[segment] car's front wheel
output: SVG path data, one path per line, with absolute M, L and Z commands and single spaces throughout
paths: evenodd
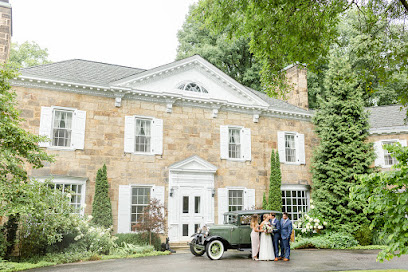
M 206 252 L 208 257 L 212 260 L 219 260 L 223 255 L 224 251 L 224 247 L 223 243 L 219 240 L 213 240 L 206 245 Z
M 198 248 L 195 244 L 197 243 L 197 240 L 195 239 L 193 239 L 190 244 L 190 250 L 193 255 L 198 256 L 202 256 L 205 252 L 205 250 L 203 249 Z

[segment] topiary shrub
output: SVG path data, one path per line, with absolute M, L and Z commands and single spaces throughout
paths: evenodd
M 371 245 L 373 241 L 373 232 L 368 225 L 362 225 L 358 230 L 353 233 L 354 238 L 356 239 L 361 246 Z
M 109 228 L 113 225 L 112 212 L 111 202 L 109 196 L 109 186 L 107 176 L 107 169 L 105 163 L 102 168 L 98 170 L 95 185 L 95 193 L 92 208 L 93 223 L 97 225 L 101 226 L 105 228 Z
M 149 243 L 149 237 L 148 233 L 122 233 L 120 234 L 116 234 L 117 240 L 116 238 L 115 243 L 119 246 L 124 246 L 124 243 L 136 245 L 148 245 Z M 155 233 L 152 233 L 152 246 L 154 246 L 154 249 L 158 251 L 161 249 L 161 241 L 159 235 Z

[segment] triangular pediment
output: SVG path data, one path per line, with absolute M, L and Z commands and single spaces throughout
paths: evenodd
M 172 164 L 169 168 L 170 171 L 177 172 L 201 172 L 214 173 L 217 171 L 217 167 L 205 160 L 196 155 L 195 155 L 179 162 Z
M 201 57 L 197 55 L 191 57 L 152 69 L 140 73 L 112 83 L 111 87 L 126 88 L 136 91 L 145 91 L 150 94 L 165 95 L 172 95 L 176 98 L 185 99 L 194 99 L 205 100 L 216 102 L 225 102 L 239 105 L 269 107 L 268 103 L 229 76 Z M 180 86 L 187 83 L 195 83 L 204 88 L 207 92 L 196 92 L 180 89 Z

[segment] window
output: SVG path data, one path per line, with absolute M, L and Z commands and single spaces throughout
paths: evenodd
M 195 213 L 200 213 L 200 196 L 196 196 L 195 199 Z
M 229 200 L 228 211 L 238 211 L 243 210 L 243 190 L 229 190 Z
M 229 149 L 228 147 L 229 158 L 240 158 L 241 149 L 240 136 L 240 129 L 230 128 L 229 129 Z
M 151 188 L 149 187 L 133 187 L 131 193 L 131 219 L 132 231 L 138 223 L 143 222 L 143 218 L 144 208 L 149 205 L 150 199 Z
M 301 217 L 302 213 L 306 213 L 308 210 L 308 191 L 305 189 L 288 189 L 282 188 L 282 207 L 283 211 L 288 213 L 291 220 L 295 222 Z
M 189 196 L 183 196 L 183 213 L 189 213 Z
M 396 143 L 396 141 L 383 141 L 382 144 L 384 152 L 384 162 L 386 166 L 391 166 L 397 163 L 397 160 L 393 157 L 391 155 L 384 147 L 386 145 L 388 145 Z
M 293 134 L 285 134 L 285 154 L 286 162 L 296 162 L 296 157 L 295 140 L 295 135 Z
M 70 203 L 73 207 L 75 213 L 79 214 L 83 214 L 83 211 L 82 206 L 84 202 L 84 184 L 75 184 L 59 182 L 57 181 L 58 182 L 53 182 L 52 187 L 53 188 L 57 190 L 61 190 L 64 193 L 69 193 L 71 196 Z
M 151 120 L 143 119 L 136 119 L 136 123 L 135 142 L 136 140 L 135 147 L 135 151 L 138 152 L 150 153 L 151 151 Z
M 184 83 L 180 84 L 177 88 L 181 90 L 195 92 L 204 93 L 208 93 L 208 91 L 202 86 L 198 84 L 193 82 L 188 82 L 190 83 Z
M 188 224 L 183 224 L 182 227 L 182 236 L 188 236 Z
M 52 139 L 52 144 L 53 146 L 64 147 L 71 147 L 72 120 L 73 115 L 73 111 L 61 110 L 55 109 L 53 112 L 53 116 Z

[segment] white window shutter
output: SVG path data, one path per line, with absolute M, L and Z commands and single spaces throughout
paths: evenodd
M 125 121 L 124 140 L 124 152 L 127 153 L 133 153 L 135 150 L 135 120 L 134 116 L 125 116 Z
M 305 143 L 304 134 L 301 134 L 297 133 L 296 136 L 295 149 L 296 147 L 296 159 L 297 163 L 301 164 L 305 164 Z
M 163 120 L 154 118 L 152 121 L 152 153 L 160 155 L 163 154 Z
M 229 135 L 229 131 L 228 126 L 222 125 L 220 127 L 220 158 L 223 159 L 228 159 L 228 153 Z
M 71 137 L 72 147 L 76 149 L 84 149 L 85 134 L 86 118 L 86 111 L 76 110 L 74 113 L 72 124 L 72 133 Z
M 131 225 L 130 227 L 131 221 L 131 187 L 128 185 L 119 185 L 118 211 L 118 233 L 129 233 L 131 230 Z
M 406 147 L 407 145 L 407 140 L 399 140 L 399 143 L 402 145 L 400 146 Z
M 279 131 L 277 132 L 278 140 L 278 150 L 280 161 L 281 162 L 286 162 L 285 149 L 285 132 L 283 131 Z
M 250 128 L 243 128 L 242 131 L 241 135 L 242 141 L 241 143 L 243 159 L 251 161 L 251 132 Z
M 374 150 L 376 154 L 375 165 L 376 166 L 380 166 L 380 167 L 384 166 L 385 162 L 384 159 L 384 151 L 382 146 L 382 142 L 380 141 L 376 141 L 378 142 L 374 142 Z
M 218 224 L 223 224 L 224 222 L 224 213 L 228 212 L 228 189 L 226 188 L 218 188 Z
M 255 189 L 245 189 L 244 192 L 244 210 L 250 210 L 255 209 Z
M 42 136 L 46 136 L 51 139 L 51 134 L 53 118 L 53 111 L 51 107 L 41 107 L 41 115 L 40 122 L 39 135 Z M 40 142 L 39 145 L 41 147 L 49 147 L 51 142 L 47 141 L 45 142 Z
M 152 189 L 151 196 L 152 200 L 154 198 L 160 201 L 160 202 L 163 206 L 164 204 L 165 197 L 164 192 L 165 191 L 164 186 L 153 186 Z

